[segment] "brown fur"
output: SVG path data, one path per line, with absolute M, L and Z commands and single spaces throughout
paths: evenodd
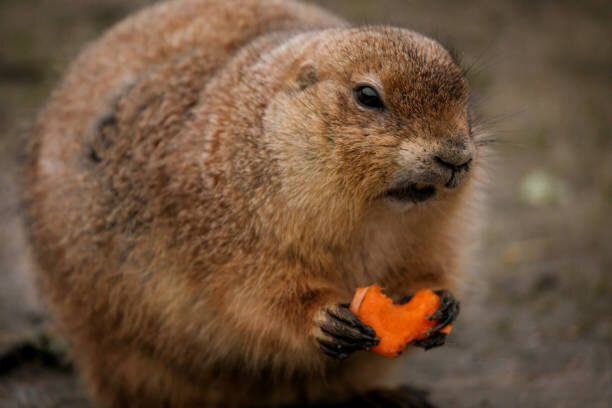
M 30 146 L 26 190 L 28 222 L 43 281 L 56 315 L 72 341 L 76 360 L 96 400 L 109 406 L 235 406 L 289 403 L 343 395 L 363 386 L 350 377 L 372 357 L 360 352 L 341 364 L 323 355 L 314 339 L 325 306 L 349 301 L 356 286 L 379 283 L 396 297 L 422 287 L 449 288 L 466 244 L 462 215 L 473 196 L 471 176 L 455 189 L 440 189 L 433 200 L 396 209 L 381 196 L 398 175 L 435 177 L 430 152 L 453 151 L 455 145 L 475 145 L 470 137 L 467 83 L 452 57 L 437 43 L 410 31 L 384 27 L 351 28 L 317 8 L 276 0 L 180 0 L 152 7 L 118 25 L 81 55 L 38 119 Z M 380 84 L 388 110 L 383 114 L 357 106 L 351 91 L 361 80 Z

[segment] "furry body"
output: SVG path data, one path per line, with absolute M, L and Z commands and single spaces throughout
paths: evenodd
M 120 23 L 78 58 L 38 119 L 31 142 L 26 177 L 27 216 L 42 281 L 59 321 L 72 342 L 76 361 L 97 401 L 108 406 L 233 406 L 278 404 L 340 397 L 367 386 L 350 377 L 373 357 L 359 352 L 342 364 L 325 356 L 317 345 L 324 308 L 351 300 L 355 287 L 378 283 L 394 296 L 409 294 L 422 287 L 449 288 L 458 268 L 465 241 L 462 217 L 473 190 L 469 177 L 458 188 L 440 189 L 430 202 L 395 206 L 382 197 L 389 185 L 402 176 L 436 184 L 436 171 L 424 152 L 471 144 L 466 82 L 451 56 L 435 42 L 410 31 L 383 27 L 355 29 L 319 9 L 284 1 L 182 0 L 159 4 Z M 359 109 L 350 90 L 358 81 L 377 81 L 390 108 L 385 114 Z

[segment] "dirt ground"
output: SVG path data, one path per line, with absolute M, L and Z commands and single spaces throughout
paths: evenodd
M 401 371 L 393 380 L 429 390 L 432 401 L 440 407 L 609 407 L 612 400 L 612 119 L 612 6 L 606 1 L 474 1 L 469 3 L 446 0 L 419 1 L 381 0 L 318 1 L 326 7 L 358 24 L 386 23 L 418 30 L 455 47 L 463 57 L 474 91 L 476 106 L 484 124 L 499 142 L 487 156 L 487 176 L 477 252 L 461 294 L 463 311 L 447 346 L 426 353 L 418 351 L 404 358 Z M 19 214 L 17 165 L 21 159 L 20 148 L 34 116 L 76 52 L 114 22 L 151 0 L 2 0 L 0 8 L 0 407 L 87 407 L 79 381 L 58 362 L 44 358 L 45 352 L 64 347 L 57 340 L 32 337 L 46 321 L 45 309 L 38 300 L 30 275 L 32 267 Z M 10 345 L 27 345 L 17 354 Z M 21 362 L 3 357 L 19 354 Z

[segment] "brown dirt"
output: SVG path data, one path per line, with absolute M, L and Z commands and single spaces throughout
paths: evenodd
M 441 407 L 576 407 L 607 407 L 612 399 L 612 172 L 612 46 L 612 8 L 607 1 L 476 1 L 468 3 L 443 0 L 424 2 L 392 0 L 372 1 L 359 0 L 324 2 L 328 8 L 357 23 L 386 23 L 415 29 L 439 39 L 461 51 L 471 79 L 479 113 L 500 142 L 488 156 L 487 211 L 483 211 L 479 254 L 462 293 L 463 310 L 447 346 L 427 352 L 417 351 L 407 358 L 394 382 L 405 382 L 430 390 L 432 400 Z M 0 355 L 18 338 L 30 339 L 46 318 L 30 276 L 32 268 L 21 221 L 16 183 L 20 149 L 30 123 L 71 59 L 88 42 L 117 20 L 150 0 L 6 0 L 0 3 L 0 227 Z M 87 407 L 82 389 L 75 376 L 42 359 L 18 365 L 12 371 L 0 366 L 0 407 Z

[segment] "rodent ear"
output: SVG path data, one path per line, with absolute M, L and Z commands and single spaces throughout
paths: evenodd
M 317 82 L 317 75 L 315 65 L 313 61 L 306 61 L 300 65 L 297 71 L 296 81 L 297 87 L 300 91 L 305 89 L 313 84 Z

